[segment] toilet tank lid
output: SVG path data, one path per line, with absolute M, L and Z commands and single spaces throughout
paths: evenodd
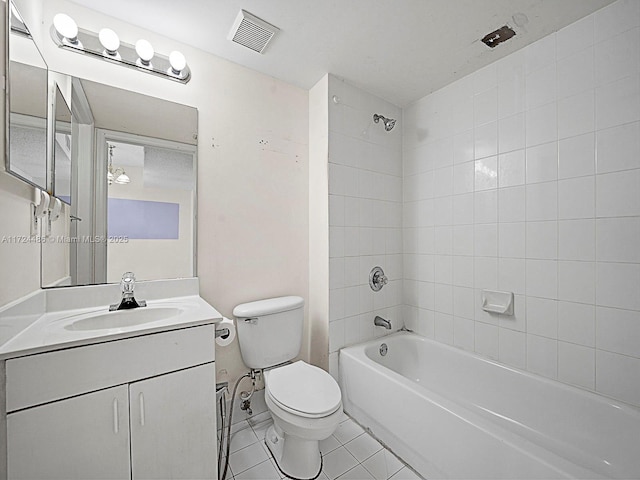
M 286 296 L 282 297 L 272 298 L 241 304 L 235 307 L 233 311 L 233 316 L 237 318 L 243 318 L 256 317 L 284 312 L 300 308 L 304 306 L 304 298 L 297 296 Z

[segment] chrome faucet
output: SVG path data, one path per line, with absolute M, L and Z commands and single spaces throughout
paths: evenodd
M 389 330 L 392 328 L 391 323 L 390 321 L 383 318 L 379 316 L 375 316 L 374 321 L 374 325 L 377 326 L 381 326 Z
M 109 311 L 138 308 L 139 307 L 146 307 L 146 301 L 142 300 L 137 301 L 134 296 L 135 280 L 135 276 L 133 272 L 125 272 L 122 277 L 120 284 L 121 288 L 122 297 L 120 302 L 110 305 Z

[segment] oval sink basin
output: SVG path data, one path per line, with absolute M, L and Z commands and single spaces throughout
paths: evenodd
M 67 330 L 81 331 L 88 330 L 100 330 L 116 328 L 124 328 L 167 319 L 179 315 L 183 309 L 171 307 L 140 307 L 140 308 L 101 313 L 85 317 L 74 321 L 64 327 Z

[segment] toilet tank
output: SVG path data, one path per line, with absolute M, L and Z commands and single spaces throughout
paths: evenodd
M 301 348 L 304 317 L 304 298 L 296 296 L 288 296 L 268 299 L 242 304 L 235 307 L 233 312 L 237 325 L 237 333 L 242 357 L 245 364 L 251 369 L 262 369 L 291 360 L 299 354 Z

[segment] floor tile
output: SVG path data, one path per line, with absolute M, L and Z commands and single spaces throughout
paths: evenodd
M 319 442 L 321 452 L 323 456 L 329 453 L 337 448 L 341 446 L 341 443 L 332 435 L 326 439 Z
M 358 462 L 343 446 L 333 451 L 323 457 L 323 471 L 329 478 L 331 480 L 335 479 L 349 470 L 358 465 Z
M 365 468 L 373 475 L 376 480 L 386 480 L 399 471 L 403 466 L 402 462 L 395 457 L 392 453 L 385 449 L 380 451 L 369 458 L 362 463 Z
M 343 445 L 347 443 L 363 433 L 365 432 L 361 427 L 352 420 L 350 420 L 340 423 L 333 435 L 335 436 L 337 440 L 341 442 Z
M 381 444 L 368 434 L 364 434 L 357 437 L 344 445 L 348 450 L 360 463 L 384 448 Z
M 246 428 L 231 434 L 230 453 L 233 453 L 252 444 L 257 442 L 258 438 L 254 432 L 251 428 Z
M 272 425 L 273 425 L 273 421 L 270 419 L 268 419 L 252 426 L 254 432 L 257 437 L 260 441 L 264 440 L 267 429 Z
M 374 480 L 374 478 L 362 465 L 358 465 L 341 476 L 340 476 L 338 480 Z
M 246 470 L 235 477 L 236 480 L 280 480 L 281 478 L 278 472 L 269 459 L 253 467 Z
M 421 480 L 421 477 L 420 477 L 407 467 L 403 467 L 402 469 L 393 476 L 390 478 L 393 480 Z
M 234 476 L 237 476 L 244 471 L 261 463 L 269 458 L 265 450 L 262 445 L 262 442 L 257 442 L 230 455 L 229 462 L 230 462 L 230 466 Z
M 252 428 L 255 428 L 256 425 L 263 423 L 263 422 L 272 420 L 271 414 L 267 411 L 268 412 L 263 412 L 249 418 L 248 421 Z

